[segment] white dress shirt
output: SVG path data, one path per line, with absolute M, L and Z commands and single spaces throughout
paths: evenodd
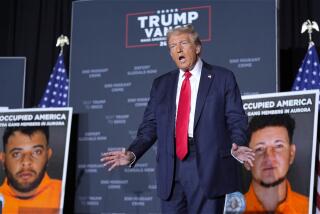
M 193 137 L 194 118 L 195 114 L 196 103 L 198 91 L 203 63 L 199 56 L 198 59 L 195 65 L 191 71 L 190 69 L 191 77 L 188 79 L 190 80 L 191 92 L 191 107 L 189 116 L 188 135 L 189 137 Z M 176 100 L 176 117 L 177 115 L 178 105 L 182 83 L 185 77 L 184 76 L 184 71 L 180 69 L 178 82 Z

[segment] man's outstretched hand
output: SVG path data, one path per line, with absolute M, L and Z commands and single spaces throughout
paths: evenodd
M 133 153 L 124 149 L 120 150 L 122 151 L 114 151 L 110 152 L 102 153 L 102 156 L 100 160 L 103 164 L 104 166 L 108 168 L 108 171 L 110 171 L 117 167 L 122 166 L 126 166 L 130 164 L 134 161 L 135 157 Z
M 255 154 L 252 149 L 248 148 L 250 147 L 243 146 L 239 146 L 233 142 L 231 152 L 234 157 L 238 160 L 243 163 L 246 169 L 249 170 L 253 167 L 253 163 Z

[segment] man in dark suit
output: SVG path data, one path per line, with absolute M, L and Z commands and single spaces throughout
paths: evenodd
M 127 150 L 103 153 L 101 160 L 111 170 L 117 166 L 128 165 L 133 167 L 137 160 L 157 141 L 158 147 L 156 159 L 157 165 L 156 173 L 158 194 L 161 199 L 162 213 L 222 213 L 225 194 L 237 190 L 237 160 L 251 166 L 254 156 L 252 150 L 245 146 L 247 142 L 247 118 L 242 107 L 241 96 L 234 76 L 232 72 L 224 68 L 210 65 L 201 60 L 200 56 L 201 48 L 201 42 L 196 32 L 191 25 L 170 30 L 167 34 L 167 42 L 171 56 L 178 68 L 155 79 L 153 83 L 150 95 L 150 100 L 144 114 L 143 120 L 138 130 L 137 137 Z

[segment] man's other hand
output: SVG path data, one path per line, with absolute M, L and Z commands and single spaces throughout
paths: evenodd
M 120 150 L 122 151 L 114 151 L 110 152 L 102 153 L 102 156 L 100 160 L 103 164 L 104 166 L 108 168 L 108 171 L 110 171 L 117 167 L 122 166 L 126 166 L 132 164 L 135 159 L 135 155 L 130 151 L 128 151 L 124 149 Z
M 233 142 L 231 152 L 234 157 L 239 161 L 243 163 L 246 169 L 249 170 L 253 167 L 253 162 L 255 158 L 254 159 L 255 154 L 252 149 L 248 148 L 250 147 L 243 146 L 239 146 Z

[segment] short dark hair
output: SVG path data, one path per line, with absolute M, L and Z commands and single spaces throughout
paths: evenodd
M 249 124 L 248 132 L 249 136 L 249 140 L 254 132 L 264 128 L 269 127 L 278 126 L 286 128 L 288 133 L 290 144 L 292 143 L 292 140 L 295 127 L 295 120 L 288 114 L 278 114 L 274 115 L 268 115 L 254 116 L 251 120 Z
M 12 135 L 14 134 L 14 132 L 18 131 L 26 135 L 30 136 L 36 132 L 38 131 L 42 132 L 45 136 L 47 141 L 47 144 L 49 144 L 49 127 L 47 126 L 30 126 L 28 127 L 7 127 L 4 132 L 3 137 L 3 151 L 5 151 L 5 146 L 6 146 L 8 142 L 8 138 Z
M 169 47 L 168 41 L 169 43 L 169 38 L 174 34 L 181 34 L 186 33 L 190 35 L 193 41 L 197 46 L 201 46 L 201 41 L 199 35 L 195 30 L 193 26 L 189 24 L 189 25 L 184 26 L 180 27 L 173 28 L 168 30 L 167 33 L 167 43 Z

